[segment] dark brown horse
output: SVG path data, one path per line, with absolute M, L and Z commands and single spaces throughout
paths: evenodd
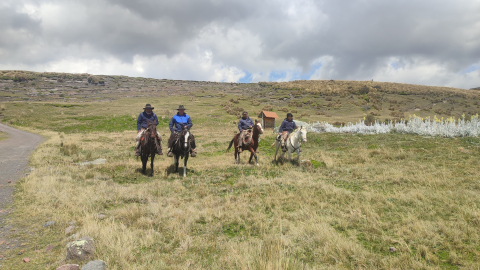
M 255 124 L 253 128 L 252 137 L 251 143 L 247 145 L 243 144 L 242 145 L 242 150 L 246 150 L 250 151 L 251 155 L 249 160 L 249 164 L 251 162 L 253 157 L 255 157 L 256 164 L 258 167 L 258 161 L 256 153 L 256 151 L 258 147 L 259 135 L 264 133 L 264 131 L 260 122 L 256 121 L 255 120 Z M 237 133 L 234 137 L 230 143 L 228 149 L 227 147 L 227 151 L 231 148 L 233 143 L 235 149 L 235 162 L 236 164 L 240 164 L 240 154 L 238 151 L 238 137 L 241 133 Z
M 148 126 L 140 140 L 141 144 L 140 143 L 141 151 L 142 169 L 142 173 L 145 174 L 146 172 L 146 168 L 149 156 L 150 158 L 151 156 L 151 172 L 150 176 L 153 176 L 154 171 L 153 168 L 154 160 L 156 152 L 156 143 L 155 143 L 157 131 L 154 121 L 146 121 L 148 122 Z

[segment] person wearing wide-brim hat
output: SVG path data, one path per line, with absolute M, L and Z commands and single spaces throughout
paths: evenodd
M 190 129 L 193 125 L 192 121 L 189 115 L 185 114 L 185 107 L 181 104 L 177 109 L 177 114 L 173 116 L 169 124 L 169 127 L 171 131 L 171 135 L 169 139 L 168 144 L 169 149 L 168 150 L 167 156 L 173 157 L 172 149 L 175 142 L 177 138 L 178 133 L 179 133 L 184 129 Z M 194 157 L 196 156 L 196 150 L 195 141 L 193 136 L 190 132 L 191 140 L 191 156 Z
M 136 138 L 137 142 L 135 148 L 135 154 L 136 156 L 140 156 L 140 139 L 148 126 L 148 122 L 146 121 L 154 122 L 156 126 L 157 125 L 159 124 L 158 119 L 156 115 L 153 111 L 154 107 L 151 106 L 151 104 L 146 104 L 144 108 L 144 112 L 140 113 L 140 114 L 137 120 L 137 136 Z M 157 154 L 162 155 L 163 155 L 162 148 L 162 139 L 160 134 L 157 130 L 157 134 L 155 142 L 156 144 Z

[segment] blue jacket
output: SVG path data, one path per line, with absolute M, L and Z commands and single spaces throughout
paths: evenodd
M 145 112 L 141 112 L 137 120 L 137 130 L 139 130 L 142 128 L 146 129 L 148 126 L 147 120 L 150 121 L 154 121 L 156 126 L 157 124 L 158 126 L 158 119 L 155 113 L 150 114 L 150 115 Z
M 240 132 L 243 130 L 247 130 L 250 126 L 254 126 L 254 123 L 252 119 L 248 117 L 247 118 L 247 119 L 240 118 L 242 119 L 240 119 L 238 124 L 238 128 Z
M 169 129 L 170 127 L 171 132 L 178 131 L 176 132 L 180 132 L 182 131 L 184 126 L 186 125 L 189 130 L 193 125 L 193 124 L 190 117 L 186 114 L 185 114 L 181 116 L 177 113 L 177 114 L 173 116 L 169 124 Z
M 287 131 L 291 132 L 295 129 L 298 128 L 293 120 L 291 122 L 286 119 L 285 118 L 281 125 L 279 129 L 279 133 L 284 132 L 282 131 Z

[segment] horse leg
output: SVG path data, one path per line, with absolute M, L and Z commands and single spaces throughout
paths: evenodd
M 291 149 L 288 149 L 288 159 L 290 163 L 291 161 Z
M 179 172 L 178 171 L 179 160 L 179 156 L 176 154 L 175 153 L 174 157 L 175 173 Z
M 251 152 L 251 156 L 250 156 L 248 164 L 249 163 L 250 164 L 252 160 L 253 156 L 255 152 L 252 147 L 249 147 L 249 151 Z
M 153 176 L 154 174 L 154 170 L 153 166 L 154 168 L 154 163 L 155 153 L 153 153 L 151 157 L 151 172 L 150 176 Z
M 256 166 L 259 166 L 258 159 L 256 153 L 254 153 L 255 160 L 256 164 Z
M 145 155 L 144 153 L 141 157 L 142 165 L 142 173 L 145 174 L 146 172 L 146 167 L 148 156 L 146 160 Z
M 184 158 L 184 164 L 183 177 L 186 177 L 187 161 L 188 159 L 188 152 Z
M 276 156 L 278 152 L 279 146 L 279 145 L 277 141 L 275 141 L 275 149 L 274 162 L 276 162 Z

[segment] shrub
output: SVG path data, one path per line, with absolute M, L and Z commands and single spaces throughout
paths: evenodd
M 370 114 L 368 114 L 365 118 L 364 123 L 366 124 L 364 125 L 370 126 L 374 124 L 376 120 L 374 115 Z
M 87 80 L 88 80 L 88 83 L 97 84 L 99 83 L 99 78 L 96 76 L 89 76 Z
M 259 106 L 260 104 L 261 103 L 256 100 L 252 100 L 251 103 L 252 106 Z
M 273 106 L 271 105 L 267 105 L 263 107 L 262 110 L 265 111 L 272 111 L 273 110 Z

